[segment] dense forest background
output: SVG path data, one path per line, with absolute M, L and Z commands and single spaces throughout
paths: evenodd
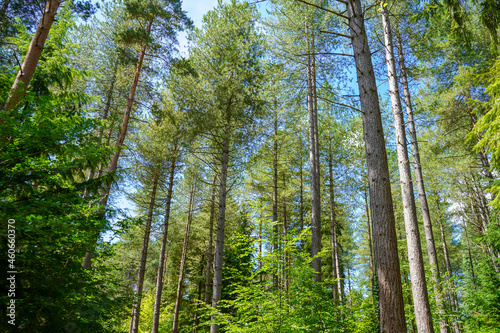
M 0 257 L 0 331 L 19 332 L 392 332 L 500 332 L 500 73 L 499 42 L 500 4 L 497 0 L 429 0 L 409 1 L 313 0 L 221 1 L 204 16 L 201 26 L 195 27 L 178 0 L 1 0 L 0 5 Z M 179 53 L 178 34 L 186 34 L 190 45 Z

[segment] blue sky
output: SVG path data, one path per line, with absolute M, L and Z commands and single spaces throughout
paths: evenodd
M 182 6 L 183 10 L 187 12 L 187 16 L 193 21 L 194 26 L 201 29 L 203 16 L 210 10 L 217 6 L 218 0 L 182 0 Z M 179 34 L 178 38 L 179 44 L 179 50 L 182 56 L 187 56 L 188 47 L 187 46 L 187 33 L 184 32 Z M 262 13 L 265 6 L 266 2 L 258 3 L 257 7 Z M 229 2 L 229 0 L 221 0 L 224 2 Z M 250 4 L 254 0 L 249 0 Z
M 196 27 L 200 28 L 202 24 L 202 18 L 206 13 L 217 5 L 218 0 L 182 0 L 182 6 L 183 10 L 187 12 L 187 16 L 190 17 Z M 187 56 L 187 41 L 186 36 L 188 35 L 184 32 L 179 34 L 179 50 L 183 56 Z

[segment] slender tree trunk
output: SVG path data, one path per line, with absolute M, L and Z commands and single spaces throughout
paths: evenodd
M 332 239 L 331 237 L 332 253 L 332 263 L 333 269 L 332 273 L 335 280 L 333 288 L 333 294 L 334 300 L 339 300 L 341 303 L 343 300 L 343 296 L 341 288 L 340 261 L 340 256 L 338 247 L 337 234 L 337 225 L 335 213 L 335 198 L 334 194 L 333 171 L 333 164 L 331 140 L 330 139 L 330 143 L 329 158 L 328 160 L 329 164 L 329 181 L 330 203 L 330 216 Z
M 390 91 L 395 128 L 398 163 L 402 196 L 404 217 L 408 248 L 408 254 L 415 315 L 417 327 L 419 332 L 434 333 L 432 318 L 428 296 L 422 252 L 421 248 L 420 239 L 414 195 L 411 177 L 411 170 L 408 156 L 404 120 L 399 93 L 392 38 L 392 34 L 386 0 L 381 2 L 382 11 L 382 17 L 384 28 L 386 58 Z M 444 328 L 446 332 L 446 323 Z
M 214 311 L 218 309 L 218 304 L 221 299 L 222 279 L 223 250 L 224 244 L 224 231 L 225 223 L 226 201 L 226 197 L 227 193 L 226 189 L 229 157 L 229 138 L 226 136 L 223 143 L 221 161 L 220 185 L 219 192 L 219 207 L 218 214 L 217 233 L 215 253 L 215 264 L 213 286 L 212 307 Z M 219 333 L 219 325 L 215 323 L 211 325 L 210 333 Z M 213 314 L 211 317 L 212 321 L 217 317 Z M 224 134 L 228 136 L 228 133 Z
M 445 260 L 445 280 L 446 280 L 452 277 L 452 270 L 446 241 L 445 236 L 443 225 L 440 218 L 438 218 L 438 224 L 440 228 L 440 232 L 443 249 L 443 253 Z M 449 293 L 450 300 L 453 311 L 458 311 L 458 301 L 456 293 L 454 290 L 451 290 Z M 460 327 L 458 323 L 454 317 L 452 323 L 453 329 L 455 333 L 460 333 Z M 452 282 L 452 289 L 456 289 L 455 288 Z M 437 196 L 436 198 L 439 205 L 439 200 Z
M 413 155 L 414 169 L 422 216 L 426 241 L 428 257 L 431 268 L 431 273 L 434 286 L 435 297 L 437 306 L 437 310 L 440 318 L 440 333 L 448 333 L 448 325 L 445 318 L 445 306 L 443 296 L 438 261 L 435 246 L 434 237 L 430 215 L 424 183 L 420 159 L 416 130 L 413 115 L 412 105 L 407 76 L 402 41 L 400 35 L 397 33 L 396 38 L 398 46 L 399 60 L 402 81 L 407 115 Z
M 287 250 L 285 245 L 287 241 L 288 222 L 287 219 L 287 211 L 285 191 L 286 187 L 285 173 L 283 173 L 283 193 L 282 197 L 283 203 L 282 201 L 283 209 L 283 224 L 282 228 L 283 240 L 283 261 L 284 265 L 283 274 L 284 291 L 288 296 L 289 286 L 288 276 L 289 266 L 289 254 Z
M 130 116 L 134 102 L 135 94 L 139 80 L 140 75 L 147 46 L 147 42 L 143 42 L 141 46 L 141 50 L 139 56 L 134 77 L 129 94 L 127 106 L 123 117 L 122 126 L 118 139 L 116 144 L 117 150 L 112 159 L 108 168 L 108 173 L 114 172 L 117 168 L 117 165 L 124 142 L 127 133 Z M 146 32 L 149 34 L 153 22 L 153 18 L 151 18 L 146 28 Z M 106 198 L 109 194 L 109 186 L 106 193 Z
M 481 218 L 482 231 L 483 235 L 486 235 L 488 231 L 488 226 L 490 222 L 489 211 L 487 207 L 485 202 L 484 193 L 481 193 L 480 187 L 477 183 L 475 176 L 471 173 L 472 180 L 472 185 L 468 185 L 466 178 L 466 183 L 468 187 L 472 187 L 476 200 L 477 207 L 479 211 L 479 215 Z M 496 272 L 499 272 L 500 270 L 497 263 L 495 252 L 489 240 L 486 244 L 486 249 L 490 257 L 490 259 Z M 475 206 L 471 197 L 471 204 L 473 211 Z
M 106 99 L 105 99 L 103 111 L 101 116 L 101 120 L 106 120 L 108 116 L 111 103 L 114 90 L 114 86 L 116 81 L 117 66 L 117 62 L 116 62 L 113 70 L 113 74 L 111 78 L 110 86 L 106 94 Z M 98 139 L 102 144 L 102 139 L 104 132 L 104 127 L 101 127 L 98 134 Z M 88 176 L 87 181 L 93 179 L 95 173 L 93 169 L 91 169 Z M 83 194 L 83 197 L 86 198 L 89 194 L 87 187 L 86 187 Z M 90 263 L 89 261 L 88 265 L 89 267 L 85 267 L 87 264 L 82 264 L 82 267 L 86 268 L 90 268 Z M 101 165 L 100 165 L 98 170 L 102 170 Z M 99 172 L 98 177 L 100 177 L 102 172 Z M 88 260 L 90 260 L 90 252 L 89 256 Z M 87 258 L 87 253 L 86 256 Z M 85 258 L 84 261 L 85 263 Z
M 193 320 L 193 327 L 192 332 L 194 333 L 198 331 L 197 329 L 199 324 L 199 312 L 200 304 L 202 300 L 202 293 L 203 281 L 199 279 L 198 286 L 198 301 L 200 301 L 195 304 L 195 312 Z M 204 258 L 203 254 L 201 259 L 200 266 L 200 271 L 199 273 L 201 277 L 203 273 L 203 267 Z
M 156 283 L 155 300 L 153 315 L 152 333 L 158 333 L 161 303 L 163 287 L 163 282 L 166 259 L 166 250 L 168 235 L 169 220 L 171 207 L 171 203 L 176 167 L 176 157 L 178 146 L 177 140 L 174 145 L 174 157 L 172 158 L 169 175 L 169 179 L 165 209 L 162 240 L 160 249 L 158 270 Z
M 135 94 L 139 79 L 146 50 L 147 44 L 143 42 L 141 49 L 134 76 L 129 95 L 126 109 L 123 117 L 122 126 L 116 145 L 117 149 L 111 160 L 110 164 L 108 167 L 108 173 L 116 171 L 118 161 L 124 142 L 126 136 L 131 112 L 134 101 Z M 111 188 L 111 184 L 108 184 L 103 191 L 103 195 L 98 204 L 103 212 L 107 204 Z M 90 268 L 91 262 L 91 251 L 87 251 L 82 266 L 85 268 Z M 146 28 L 146 32 L 149 33 L 154 19 L 151 19 Z
M 302 154 L 300 154 L 299 176 L 300 177 L 299 204 L 299 226 L 300 230 L 298 231 L 302 232 L 304 228 L 304 207 L 303 188 L 304 190 L 303 181 L 303 169 Z M 305 240 L 301 239 L 301 250 L 305 249 L 304 248 L 304 241 Z M 301 143 L 302 145 L 302 141 L 301 139 Z
M 149 243 L 151 226 L 153 215 L 156 197 L 157 187 L 159 181 L 159 177 L 157 174 L 154 179 L 153 187 L 149 207 L 147 221 L 146 219 L 145 231 L 142 250 L 141 255 L 140 265 L 136 288 L 134 302 L 132 308 L 132 314 L 130 326 L 129 333 L 138 333 L 138 327 L 143 288 L 144 278 L 145 274 Z
M 172 333 L 178 333 L 179 317 L 181 301 L 182 287 L 184 280 L 184 272 L 187 250 L 189 238 L 190 228 L 192 219 L 193 205 L 194 200 L 195 184 L 191 185 L 190 197 L 187 220 L 184 238 L 182 254 L 180 265 L 179 274 L 179 278 L 177 287 L 176 300 L 174 310 L 174 315 Z
M 17 106 L 20 101 L 24 98 L 28 86 L 36 68 L 51 27 L 54 21 L 55 16 L 62 2 L 61 0 L 47 0 L 44 12 L 42 16 L 28 48 L 26 55 L 10 90 L 9 95 L 5 103 L 5 109 L 9 115 L 11 110 Z
M 370 215 L 368 198 L 367 193 L 367 189 L 366 178 L 364 175 L 364 197 L 365 207 L 367 219 L 368 241 L 369 249 L 369 255 L 370 263 L 369 261 L 370 269 L 370 278 L 371 282 L 372 292 L 373 294 L 375 291 L 375 282 L 373 258 L 373 248 L 372 243 L 371 226 Z M 375 296 L 374 294 L 374 298 L 375 300 Z
M 205 281 L 205 287 L 204 302 L 210 306 L 210 280 L 212 264 L 213 252 L 213 225 L 215 213 L 215 203 L 216 189 L 217 175 L 215 172 L 212 186 L 211 203 L 209 223 L 209 235 L 207 259 L 207 263 Z
M 260 213 L 259 224 L 259 232 L 258 251 L 258 260 L 259 258 L 258 267 L 260 272 L 259 275 L 259 282 L 263 282 L 263 275 L 261 271 L 262 269 L 262 238 L 263 234 L 262 225 L 262 213 Z
M 467 225 L 465 223 L 464 228 L 464 232 L 466 237 L 466 241 L 468 253 L 468 257 L 471 271 L 471 276 L 474 286 L 476 286 L 475 280 L 475 276 L 473 263 L 472 258 L 470 246 L 467 229 Z
M 278 130 L 277 107 L 277 103 L 275 99 L 274 129 L 273 155 L 273 209 L 272 213 L 273 233 L 273 251 L 276 255 L 279 249 L 278 240 L 278 235 L 279 231 L 278 226 L 278 170 L 278 149 L 277 134 Z M 273 285 L 276 290 L 278 287 L 278 283 L 277 266 L 273 271 Z
M 347 0 L 347 8 L 358 81 L 360 100 L 363 113 L 362 117 L 370 195 L 370 202 L 373 231 L 373 240 L 374 260 L 379 288 L 379 300 L 380 312 L 379 319 L 381 331 L 402 333 L 407 331 L 402 293 L 401 276 L 398 254 L 396 233 L 388 165 L 376 82 L 365 27 L 363 14 L 360 0 Z
M 319 172 L 318 140 L 317 123 L 315 71 L 314 38 L 309 36 L 309 29 L 307 21 L 305 27 L 307 50 L 307 57 L 306 72 L 308 87 L 308 103 L 309 125 L 309 151 L 310 163 L 311 185 L 311 225 L 312 231 L 311 254 L 314 258 L 321 250 L 321 228 L 320 209 L 321 205 L 320 200 L 319 177 Z M 317 282 L 321 282 L 321 258 L 317 257 L 312 260 L 312 268 L 316 271 L 315 278 Z M 312 37 L 315 32 L 311 32 Z
M 484 222 L 484 228 L 486 232 L 487 230 L 489 225 L 491 221 L 488 206 L 487 201 L 483 192 L 480 184 L 476 178 L 473 173 L 471 173 L 473 189 L 476 197 L 481 216 Z

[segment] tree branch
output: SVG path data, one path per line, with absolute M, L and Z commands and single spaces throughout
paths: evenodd
M 361 110 L 352 106 L 342 103 L 332 101 L 326 98 L 324 98 L 322 97 L 318 96 L 316 97 L 327 102 L 350 108 L 356 111 L 360 112 L 364 114 L 365 113 Z
M 323 7 L 318 5 L 307 2 L 303 0 L 295 0 L 302 3 L 309 5 L 322 10 L 332 13 L 338 16 L 346 19 L 349 20 L 349 19 L 347 16 L 343 15 L 342 14 L 337 12 Z
M 321 33 L 324 33 L 331 34 L 339 36 L 344 37 L 351 39 L 352 39 L 352 37 L 344 34 L 328 31 L 320 30 Z

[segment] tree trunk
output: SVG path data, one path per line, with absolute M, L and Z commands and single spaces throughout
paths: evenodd
M 165 209 L 163 228 L 163 232 L 160 250 L 155 296 L 155 301 L 153 315 L 152 333 L 158 333 L 161 302 L 163 287 L 164 283 L 163 279 L 164 275 L 164 270 L 166 259 L 166 250 L 168 235 L 169 219 L 171 207 L 171 203 L 176 167 L 176 156 L 178 145 L 177 140 L 174 145 L 174 157 L 172 158 L 169 175 L 169 179 Z
M 263 282 L 262 265 L 262 238 L 263 234 L 262 221 L 262 212 L 260 213 L 259 224 L 259 231 L 258 237 L 259 235 L 258 248 L 258 257 L 259 281 L 260 283 Z
M 273 251 L 276 255 L 279 249 L 278 240 L 278 235 L 279 231 L 278 226 L 278 202 L 277 204 L 278 196 L 278 152 L 277 133 L 278 129 L 277 110 L 277 103 L 275 99 L 274 129 L 273 155 L 273 209 L 272 213 L 273 233 Z M 278 287 L 278 282 L 277 267 L 274 267 L 273 272 L 273 285 L 276 290 Z
M 217 233 L 215 253 L 215 264 L 213 286 L 212 307 L 214 311 L 218 309 L 218 304 L 221 299 L 222 279 L 223 250 L 224 244 L 225 210 L 226 212 L 226 197 L 227 193 L 226 190 L 229 156 L 229 139 L 226 135 L 224 139 L 222 151 L 221 162 L 220 187 L 219 190 L 219 204 L 217 228 Z M 211 333 L 219 333 L 219 324 L 212 324 L 210 330 Z M 213 313 L 211 316 L 212 321 L 216 320 Z
M 303 181 L 303 168 L 302 159 L 302 155 L 300 152 L 300 163 L 299 168 L 300 184 L 299 205 L 299 226 L 300 230 L 298 231 L 302 232 L 304 228 L 304 207 L 303 202 L 304 204 L 303 195 L 303 188 L 304 190 Z M 301 239 L 301 250 L 305 249 L 304 248 L 304 241 L 305 240 Z M 301 145 L 302 143 L 302 139 L 300 143 Z
M 373 253 L 372 238 L 369 207 L 367 192 L 367 189 L 366 178 L 364 175 L 364 187 L 363 185 L 364 192 L 364 196 L 365 208 L 367 220 L 368 241 L 369 249 L 369 255 L 370 263 L 369 261 L 370 269 L 370 276 L 372 291 L 374 299 L 376 295 L 374 294 L 375 290 L 375 282 L 373 258 Z
M 160 177 L 157 174 L 154 179 L 153 187 L 149 207 L 148 216 L 146 221 L 145 230 L 141 255 L 140 265 L 136 288 L 135 297 L 134 302 L 132 308 L 132 314 L 130 326 L 129 331 L 131 333 L 138 333 L 138 327 L 143 287 L 146 265 L 150 236 L 151 225 L 152 221 L 155 203 L 158 182 Z
M 216 189 L 217 175 L 215 171 L 212 187 L 211 202 L 209 225 L 209 235 L 207 259 L 207 263 L 205 281 L 205 287 L 204 302 L 208 305 L 210 305 L 210 280 L 212 264 L 213 252 L 213 226 L 215 211 L 215 203 Z
M 40 21 L 31 41 L 27 52 L 20 69 L 9 92 L 9 95 L 5 103 L 5 109 L 9 115 L 11 110 L 16 107 L 26 94 L 27 88 L 33 75 L 42 52 L 46 40 L 55 17 L 62 1 L 60 0 L 48 0 L 46 3 L 45 9 Z
M 343 300 L 343 296 L 341 290 L 340 265 L 340 261 L 338 248 L 337 233 L 337 228 L 335 214 L 335 199 L 334 195 L 333 172 L 332 146 L 330 141 L 329 162 L 329 181 L 330 203 L 330 213 L 331 231 L 332 235 L 331 239 L 332 253 L 332 274 L 334 279 L 333 292 L 333 299 L 342 302 Z
M 438 218 L 438 224 L 440 228 L 440 232 L 443 249 L 443 253 L 445 261 L 445 280 L 451 279 L 452 275 L 452 270 L 446 241 L 445 236 L 443 225 L 440 218 Z M 458 301 L 457 296 L 455 290 L 449 291 L 450 302 L 453 310 L 458 312 Z M 455 333 L 460 333 L 460 327 L 455 318 L 452 322 L 453 329 Z M 436 201 L 439 208 L 440 204 L 439 199 L 436 194 Z M 456 289 L 453 283 L 451 281 L 452 289 Z
M 434 332 L 426 283 L 424 266 L 417 217 L 411 174 L 411 170 L 408 156 L 404 120 L 400 99 L 397 78 L 396 66 L 394 56 L 392 33 L 389 18 L 386 1 L 382 1 L 381 5 L 382 9 L 382 18 L 384 29 L 385 49 L 391 100 L 395 129 L 398 164 L 402 197 L 403 209 L 408 249 L 408 253 L 411 281 L 416 323 L 419 332 Z
M 363 112 L 362 117 L 370 195 L 370 202 L 373 231 L 373 239 L 374 261 L 376 269 L 379 288 L 379 300 L 380 312 L 379 319 L 381 331 L 402 333 L 407 331 L 402 293 L 401 277 L 398 254 L 396 233 L 388 165 L 377 89 L 360 0 L 347 0 L 347 8 L 357 74 L 361 107 Z
M 172 333 L 178 333 L 179 317 L 181 301 L 182 288 L 184 277 L 184 272 L 187 250 L 188 245 L 190 228 L 192 219 L 193 205 L 194 200 L 195 184 L 192 184 L 191 187 L 190 197 L 187 220 L 184 238 L 182 254 L 180 265 L 179 274 L 179 278 L 177 287 L 176 300 L 174 310 L 174 315 Z
M 111 160 L 110 164 L 108 168 L 108 173 L 116 171 L 119 158 L 127 132 L 129 119 L 134 101 L 135 94 L 139 79 L 146 50 L 147 44 L 143 42 L 140 53 L 129 95 L 126 109 L 123 117 L 122 126 L 116 145 L 117 149 Z M 111 187 L 110 183 L 103 189 L 103 195 L 99 203 L 99 205 L 103 211 L 107 205 L 108 200 Z M 91 264 L 91 252 L 87 250 L 82 266 L 85 268 L 90 268 Z M 146 29 L 147 33 L 150 32 L 153 21 L 151 18 Z
M 312 267 L 316 272 L 314 281 L 321 282 L 321 258 L 318 257 L 314 258 L 321 250 L 321 228 L 320 209 L 321 205 L 320 200 L 319 177 L 318 132 L 317 121 L 315 71 L 314 38 L 309 38 L 309 29 L 307 21 L 305 31 L 306 29 L 307 57 L 306 72 L 308 87 L 308 104 L 309 126 L 309 151 L 310 163 L 311 185 L 311 226 L 312 232 L 311 255 L 314 259 L 312 261 Z M 311 32 L 312 37 L 315 32 Z
M 117 62 L 116 62 L 113 70 L 113 74 L 111 78 L 110 86 L 107 92 L 103 110 L 101 117 L 101 120 L 106 120 L 108 116 L 111 103 L 114 90 L 114 86 L 116 81 L 117 66 Z M 98 138 L 100 143 L 102 143 L 102 140 L 104 129 L 105 128 L 101 127 L 98 134 Z M 87 181 L 93 179 L 95 173 L 93 169 L 91 169 L 88 176 Z M 82 197 L 86 198 L 89 194 L 87 187 L 86 186 Z M 88 268 L 90 268 L 90 257 L 89 257 L 88 267 L 87 267 L 83 263 L 81 267 Z M 101 177 L 102 172 L 98 172 L 98 177 Z M 100 164 L 99 171 L 102 170 L 101 166 Z M 86 256 L 87 258 L 87 253 L 91 254 L 87 251 Z M 85 258 L 84 261 L 85 263 Z
M 289 286 L 288 276 L 289 266 L 289 254 L 286 248 L 288 227 L 287 214 L 286 199 L 285 192 L 286 186 L 285 173 L 283 173 L 283 193 L 282 197 L 283 203 L 282 201 L 283 209 L 283 224 L 282 228 L 283 240 L 283 261 L 284 265 L 283 274 L 284 291 L 288 296 Z
M 129 94 L 127 106 L 123 117 L 122 126 L 118 139 L 116 144 L 117 150 L 112 159 L 108 168 L 108 173 L 114 172 L 117 168 L 117 165 L 127 132 L 128 128 L 128 124 L 130 116 L 134 102 L 135 94 L 137 87 L 147 46 L 147 42 L 143 42 L 141 46 L 141 50 L 139 56 L 134 77 Z M 149 34 L 153 22 L 153 18 L 151 18 L 146 28 L 146 32 Z M 110 187 L 108 187 L 106 193 L 106 197 L 108 197 Z
M 466 239 L 467 248 L 468 252 L 468 257 L 471 270 L 471 278 L 475 287 L 476 287 L 475 278 L 474 268 L 472 258 L 470 246 L 467 229 L 467 225 L 465 223 L 464 227 L 464 231 Z
M 410 136 L 413 155 L 414 169 L 422 216 L 426 241 L 428 257 L 431 268 L 431 272 L 433 283 L 438 314 L 440 318 L 439 324 L 441 333 L 448 333 L 448 325 L 445 318 L 445 304 L 444 304 L 439 267 L 435 246 L 434 236 L 432 226 L 423 177 L 420 158 L 416 130 L 414 121 L 410 94 L 406 70 L 402 41 L 400 35 L 397 33 L 396 38 L 398 46 L 399 60 L 402 81 Z

